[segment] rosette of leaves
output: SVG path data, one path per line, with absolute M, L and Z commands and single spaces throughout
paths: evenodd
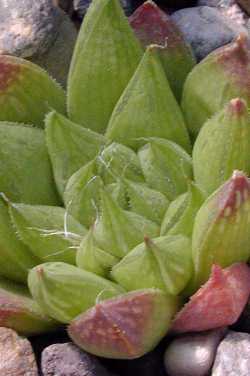
M 166 334 L 171 321 L 179 306 L 179 294 L 191 287 L 195 289 L 208 278 L 212 264 L 207 261 L 212 260 L 225 266 L 237 261 L 247 261 L 249 257 L 248 216 L 249 179 L 243 174 L 238 173 L 205 201 L 200 177 L 193 183 L 193 163 L 190 154 L 191 146 L 183 115 L 175 97 L 180 97 L 184 78 L 193 64 L 185 48 L 178 49 L 178 57 L 172 46 L 143 45 L 137 40 L 139 23 L 134 33 L 117 0 L 93 0 L 79 33 L 69 73 L 67 94 L 44 70 L 21 59 L 0 56 L 0 103 L 1 107 L 0 124 L 0 246 L 1 276 L 25 286 L 8 288 L 7 279 L 1 290 L 0 322 L 27 334 L 48 330 L 59 323 L 69 324 L 69 334 L 80 347 L 97 355 L 119 358 L 135 358 L 153 349 Z M 189 61 L 179 81 L 177 94 L 173 94 L 165 71 L 173 50 L 175 61 Z M 236 233 L 240 228 L 241 240 L 238 246 Z M 218 150 L 224 136 L 224 132 L 214 150 Z M 98 328 L 97 336 L 92 336 L 92 328 Z M 220 248 L 221 234 L 225 234 L 225 240 Z M 181 58 L 181 51 L 185 51 L 186 60 Z M 10 305 L 14 310 L 5 315 Z M 196 178 L 199 165 L 196 160 Z M 154 5 L 154 12 L 161 14 Z M 141 23 L 144 33 L 146 25 Z M 209 163 L 209 156 L 203 159 Z

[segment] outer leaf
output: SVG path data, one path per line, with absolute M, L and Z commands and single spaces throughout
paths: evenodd
M 250 145 L 250 115 L 245 101 L 240 99 L 233 99 L 217 114 L 211 119 L 207 121 L 201 130 L 195 143 L 193 151 L 193 155 L 194 175 L 197 182 L 209 195 L 214 191 L 231 176 L 233 170 L 238 169 L 243 171 L 249 175 L 250 173 L 250 157 L 249 153 Z
M 112 114 L 106 133 L 107 138 L 124 144 L 133 148 L 138 148 L 140 139 L 144 137 L 151 137 L 155 136 L 169 139 L 179 144 L 187 150 L 190 150 L 189 138 L 180 109 L 172 93 L 165 75 L 159 56 L 158 48 L 150 45 L 147 49 L 136 71 L 118 102 Z
M 68 180 L 77 170 L 95 157 L 104 145 L 105 141 L 104 137 L 90 130 L 73 123 L 61 115 L 53 111 L 46 117 L 46 131 L 47 143 L 57 187 L 60 194 L 63 195 L 66 184 Z
M 89 233 L 84 237 L 78 250 L 76 260 L 77 266 L 83 269 L 104 277 L 109 277 L 109 274 L 112 267 L 114 265 L 120 260 L 109 253 L 104 251 L 98 247 L 97 247 L 96 243 L 94 239 L 93 231 L 94 230 L 90 229 Z
M 130 210 L 160 225 L 162 221 L 164 215 L 169 204 L 169 202 L 163 194 L 158 191 L 148 188 L 146 184 L 132 182 L 127 179 L 124 179 L 124 184 L 126 192 L 128 197 L 129 205 Z
M 140 47 L 134 35 L 122 10 L 118 0 L 94 0 L 91 5 L 84 20 L 76 45 L 69 76 L 68 85 L 68 109 L 70 118 L 75 121 L 96 131 L 103 132 L 107 125 L 114 106 L 122 93 L 138 64 L 140 60 L 142 52 Z
M 94 160 L 85 165 L 76 172 L 72 176 L 69 180 L 64 193 L 64 201 L 68 212 L 81 223 L 87 227 L 92 226 L 97 216 L 99 205 L 99 191 L 103 184 L 102 179 L 97 175 L 96 170 L 96 164 Z
M 163 220 L 161 226 L 161 235 L 173 235 L 182 234 L 191 238 L 193 229 L 194 222 L 197 212 L 203 203 L 205 199 L 204 193 L 200 190 L 198 186 L 192 183 L 190 183 L 188 192 L 181 195 L 175 200 L 171 202 Z
M 211 269 L 212 264 L 218 264 L 222 267 L 226 267 L 236 262 L 245 261 L 249 260 L 250 252 L 249 246 L 250 242 L 250 219 L 249 215 L 250 201 L 250 182 L 244 174 L 237 171 L 235 171 L 232 177 L 207 199 L 201 207 L 197 214 L 194 225 L 192 244 L 193 259 L 195 272 L 189 291 L 195 291 L 203 283 L 208 279 Z
M 94 274 L 65 263 L 55 262 L 42 264 L 31 270 L 29 274 L 28 281 L 29 288 L 33 297 L 44 311 L 50 316 L 63 323 L 68 323 L 78 315 L 94 305 L 99 295 L 107 299 L 125 292 L 120 286 Z
M 7 327 L 13 329 L 22 335 L 28 336 L 48 331 L 54 329 L 56 326 L 56 322 L 47 316 L 45 314 L 38 305 L 31 297 L 27 288 L 21 285 L 16 284 L 6 279 L 7 280 L 0 278 L 0 327 Z
M 76 252 L 82 238 L 86 233 L 86 229 L 72 217 L 61 207 L 43 206 L 36 206 L 21 204 L 10 204 L 10 210 L 11 216 L 20 238 L 30 249 L 34 255 L 44 262 L 47 261 L 63 261 L 71 264 L 75 264 Z
M 111 195 L 113 199 L 117 202 L 120 207 L 125 210 L 129 210 L 129 206 L 128 199 L 126 195 L 126 191 L 124 185 L 121 181 L 120 178 L 117 183 L 113 183 L 109 184 L 106 186 L 107 190 Z
M 183 92 L 182 105 L 183 110 L 188 127 L 193 138 L 195 138 L 203 124 L 213 115 L 222 109 L 223 106 L 230 100 L 237 97 L 244 98 L 247 102 L 249 107 L 250 103 L 250 42 L 247 35 L 241 34 L 235 41 L 228 45 L 220 48 L 211 53 L 194 68 L 189 75 L 185 83 Z
M 125 294 L 120 297 L 114 298 L 100 303 L 75 319 L 70 325 L 68 329 L 68 333 L 75 343 L 83 349 L 96 355 L 109 358 L 127 359 L 131 359 L 139 357 L 152 350 L 165 335 L 169 327 L 172 316 L 176 312 L 178 303 L 176 298 L 165 295 L 162 291 L 155 289 L 146 289 Z M 95 330 L 91 330 L 94 326 Z
M 42 130 L 14 123 L 0 122 L 0 192 L 2 192 L 12 201 L 36 204 L 54 205 L 60 202 L 58 198 L 52 174 L 52 171 L 45 143 L 44 131 Z
M 188 238 L 180 235 L 176 236 L 168 236 L 156 238 L 152 240 L 146 237 L 145 242 L 136 247 L 117 264 L 113 268 L 111 274 L 114 280 L 124 287 L 128 291 L 151 287 L 158 288 L 170 294 L 175 295 L 179 294 L 183 290 L 190 278 L 192 273 L 191 247 L 191 243 Z
M 188 74 L 196 63 L 190 47 L 186 43 L 183 36 L 178 28 L 169 16 L 156 5 L 153 1 L 149 0 L 144 3 L 139 7 L 135 11 L 130 18 L 130 23 L 143 47 L 146 47 L 151 44 L 157 44 L 164 47 L 159 49 L 159 55 L 169 82 L 170 86 L 179 102 L 181 98 L 183 85 Z
M 144 182 L 144 179 L 140 164 L 138 157 L 135 152 L 131 149 L 123 145 L 114 142 L 108 146 L 99 154 L 97 159 L 98 167 L 98 172 L 101 176 L 106 184 L 116 182 L 118 177 L 125 177 L 133 181 L 140 182 Z
M 217 265 L 213 265 L 209 280 L 194 294 L 189 301 L 180 311 L 177 315 L 173 323 L 172 329 L 177 332 L 184 332 L 203 331 L 211 329 L 223 327 L 234 324 L 240 316 L 249 298 L 250 290 L 250 269 L 245 263 L 237 263 L 223 270 Z
M 122 210 L 106 190 L 102 190 L 101 195 L 101 208 L 99 216 L 97 218 L 94 228 L 94 236 L 98 246 L 107 252 L 119 258 L 121 258 L 127 254 L 130 250 L 143 241 L 145 235 L 152 237 L 156 237 L 159 233 L 159 228 L 155 223 L 144 218 L 134 213 Z
M 179 195 L 187 190 L 188 186 L 188 181 L 192 176 L 192 161 L 190 157 L 182 148 L 170 141 L 158 138 L 149 138 L 147 144 L 139 150 L 138 154 L 147 184 L 153 189 L 157 190 L 166 196 L 170 201 L 174 199 Z
M 0 55 L 0 105 L 1 109 L 0 116 L 0 121 L 7 121 L 33 124 L 39 127 L 43 127 L 45 115 L 53 108 L 63 113 L 65 112 L 65 107 L 66 97 L 64 92 L 58 84 L 42 69 L 37 65 L 25 60 L 11 56 Z
M 14 227 L 12 225 L 8 210 L 8 205 L 1 195 L 0 198 L 0 264 L 1 266 L 0 271 L 0 275 L 12 280 L 19 282 L 26 283 L 28 272 L 29 269 L 33 267 L 39 263 L 39 259 L 35 258 L 32 254 L 29 248 L 20 241 L 16 236 Z

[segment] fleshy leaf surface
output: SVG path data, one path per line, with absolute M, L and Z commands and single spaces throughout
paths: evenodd
M 124 179 L 124 189 L 127 195 L 129 203 L 129 209 L 134 212 L 160 225 L 162 221 L 164 215 L 169 204 L 169 202 L 165 195 L 158 191 L 149 188 L 146 184 L 133 182 L 128 180 L 129 179 Z
M 218 49 L 211 53 L 203 60 L 195 66 L 188 76 L 184 86 L 182 101 L 182 107 L 189 131 L 193 139 L 196 137 L 200 129 L 209 118 L 222 109 L 222 107 L 232 99 L 239 97 L 245 99 L 249 108 L 250 102 L 250 42 L 247 35 L 241 34 L 236 40 L 229 44 Z
M 170 17 L 156 5 L 153 1 L 150 0 L 145 2 L 140 6 L 136 10 L 129 18 L 130 23 L 137 37 L 140 41 L 143 47 L 153 44 L 165 47 L 159 49 L 159 56 L 168 79 L 170 86 L 178 101 L 180 101 L 182 93 L 183 85 L 188 74 L 195 65 L 195 59 L 190 47 L 186 43 L 182 34 Z
M 110 299 L 95 305 L 95 306 L 72 321 L 68 329 L 68 333 L 75 343 L 84 350 L 96 355 L 109 358 L 128 359 L 138 358 L 154 348 L 158 343 L 166 334 L 170 324 L 171 319 L 177 309 L 177 298 L 165 295 L 162 291 L 155 289 L 146 289 L 128 293 L 116 298 Z
M 69 180 L 64 193 L 64 200 L 67 211 L 75 218 L 81 223 L 85 226 L 88 227 L 94 224 L 98 211 L 100 198 L 99 192 L 103 184 L 102 180 L 99 175 L 97 175 L 96 163 L 95 160 L 85 165 L 76 172 L 72 176 Z
M 60 261 L 75 264 L 77 247 L 81 244 L 82 237 L 86 235 L 87 230 L 71 216 L 66 211 L 64 208 L 52 206 L 42 206 L 11 203 L 10 208 L 11 217 L 19 237 L 30 249 L 33 254 L 43 262 L 50 261 Z
M 59 193 L 63 195 L 68 179 L 79 169 L 94 158 L 95 158 L 105 143 L 105 138 L 101 135 L 72 122 L 60 114 L 53 111 L 46 118 L 46 136 L 48 149 L 51 160 L 56 183 Z
M 68 323 L 81 313 L 94 306 L 98 298 L 107 299 L 125 292 L 121 287 L 114 283 L 97 275 L 68 264 L 60 262 L 52 262 L 39 265 L 31 270 L 28 277 L 28 286 L 33 297 L 42 309 L 51 317 L 62 323 Z
M 44 131 L 30 126 L 13 123 L 0 122 L 0 192 L 2 192 L 12 201 L 34 204 L 49 205 L 56 205 L 60 203 L 54 182 L 53 175 L 47 150 L 45 140 Z
M 250 180 L 241 172 L 235 171 L 230 179 L 225 183 L 206 200 L 198 211 L 195 220 L 192 239 L 192 254 L 194 266 L 194 276 L 190 286 L 192 291 L 196 290 L 208 279 L 211 270 L 212 264 L 217 264 L 222 267 L 226 267 L 236 262 L 245 262 L 249 259 L 250 253 L 249 245 L 250 243 L 250 219 L 249 215 L 250 205 Z
M 139 147 L 144 137 L 160 137 L 172 140 L 190 152 L 190 145 L 189 138 L 181 111 L 170 88 L 159 57 L 159 48 L 155 45 L 148 47 L 138 67 L 125 90 L 119 100 L 112 114 L 106 133 L 107 138 L 126 145 L 136 149 Z
M 77 266 L 82 269 L 86 270 L 101 276 L 108 278 L 112 267 L 117 263 L 118 263 L 119 259 L 109 253 L 104 251 L 97 246 L 94 237 L 93 233 L 93 229 L 90 229 L 87 235 L 83 239 L 77 252 L 76 261 Z
M 166 212 L 161 225 L 161 235 L 173 235 L 182 234 L 191 238 L 193 229 L 194 221 L 197 213 L 203 203 L 205 199 L 205 194 L 198 186 L 191 182 L 189 185 L 188 192 L 185 193 L 179 196 L 173 201 L 170 204 Z
M 123 210 L 119 206 L 104 188 L 101 192 L 101 200 L 100 213 L 99 213 L 94 226 L 94 237 L 98 246 L 104 250 L 119 258 L 123 257 L 133 248 L 138 244 L 142 242 L 145 236 L 154 237 L 159 236 L 159 226 L 153 222 L 135 213 Z
M 8 209 L 8 203 L 4 197 L 0 194 L 0 262 L 1 266 L 0 271 L 0 275 L 17 282 L 26 283 L 28 272 L 28 270 L 32 268 L 39 263 L 39 259 L 35 258 L 32 254 L 29 248 L 20 241 L 16 234 L 15 228 L 12 224 Z
M 53 108 L 62 113 L 66 112 L 66 96 L 62 88 L 40 67 L 26 60 L 12 56 L 0 55 L 0 105 L 1 109 L 0 116 L 0 121 L 5 121 L 32 124 L 39 127 L 43 127 L 45 115 Z
M 149 138 L 146 145 L 139 149 L 138 154 L 146 182 L 150 188 L 157 190 L 166 196 L 171 201 L 175 199 L 179 195 L 187 191 L 188 187 L 188 182 L 192 177 L 192 161 L 190 156 L 179 146 L 171 141 L 159 138 Z
M 0 326 L 10 328 L 16 331 L 21 335 L 29 336 L 31 335 L 38 334 L 52 330 L 57 326 L 56 322 L 46 315 L 38 305 L 31 297 L 28 290 L 25 286 L 18 284 L 6 279 L 0 278 Z
M 196 181 L 201 187 L 205 191 L 210 194 L 214 191 L 231 176 L 232 172 L 236 169 L 241 170 L 250 175 L 250 157 L 249 153 L 250 145 L 250 116 L 246 102 L 238 98 L 231 100 L 220 112 L 206 122 L 202 128 L 195 142 L 193 152 L 193 160 L 194 176 Z
M 84 19 L 77 41 L 71 65 L 68 82 L 68 111 L 70 119 L 91 129 L 98 132 L 104 132 L 114 107 L 139 63 L 142 54 L 142 50 L 122 10 L 119 0 L 94 0 L 91 5 Z
M 124 145 L 114 142 L 102 150 L 102 152 L 97 156 L 98 172 L 106 184 L 112 183 L 117 181 L 117 177 L 122 177 L 127 178 L 133 181 L 140 182 L 144 182 L 144 178 L 138 157 L 134 151 Z
M 173 331 L 181 333 L 185 332 L 204 331 L 234 324 L 238 319 L 242 312 L 248 300 L 250 292 L 250 269 L 246 264 L 242 263 L 232 264 L 229 268 L 223 269 L 217 265 L 213 265 L 210 278 L 191 298 L 176 316 L 172 326 Z
M 191 243 L 189 239 L 181 235 L 176 236 L 166 236 L 153 239 L 145 238 L 145 242 L 137 246 L 117 264 L 112 268 L 111 277 L 128 291 L 144 288 L 158 288 L 169 294 L 178 295 L 184 288 L 191 277 L 192 271 Z

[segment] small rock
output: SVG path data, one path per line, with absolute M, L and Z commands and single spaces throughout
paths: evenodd
M 250 372 L 250 335 L 246 333 L 235 332 L 231 331 L 227 335 L 224 339 L 220 344 L 218 348 L 214 364 L 212 371 L 212 376 L 249 376 Z
M 226 329 L 221 329 L 200 333 L 196 333 L 182 336 L 175 339 L 173 341 L 166 350 L 164 358 L 165 366 L 167 372 L 169 376 L 206 376 L 211 369 L 216 353 L 217 347 L 225 334 Z
M 0 330 L 0 375 L 9 376 L 38 376 L 38 371 L 35 359 L 32 348 L 28 340 L 24 338 L 18 336 L 17 333 L 10 329 L 1 327 Z
M 82 351 L 72 343 L 65 343 L 63 344 L 55 344 L 48 347 L 43 351 L 42 356 L 41 367 L 43 376 L 106 376 L 110 376 L 110 374 L 99 362 L 97 358 L 89 354 Z
M 23 1 L 17 0 L 0 0 L 0 53 L 6 53 L 26 58 L 38 53 L 43 53 L 53 42 L 58 31 L 58 26 L 60 22 L 60 17 L 59 8 L 55 6 L 52 0 L 27 0 Z
M 206 6 L 199 6 L 201 7 L 186 8 L 178 11 L 173 14 L 172 17 L 183 33 L 186 39 L 191 45 L 198 60 L 202 59 L 215 49 L 231 42 L 239 33 L 243 31 L 240 27 L 233 27 L 221 13 L 218 9 Z

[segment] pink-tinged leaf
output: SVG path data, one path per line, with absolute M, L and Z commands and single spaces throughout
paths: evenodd
M 152 1 L 146 1 L 129 17 L 130 24 L 139 40 L 144 48 L 151 44 L 156 44 L 165 48 L 159 48 L 160 58 L 171 87 L 177 99 L 181 99 L 182 89 L 183 85 L 188 74 L 196 63 L 190 47 L 186 43 L 182 34 L 170 17 L 164 12 Z
M 231 325 L 237 321 L 243 310 L 248 300 L 250 292 L 250 269 L 245 263 L 237 263 L 223 270 L 219 265 L 213 265 L 211 275 L 208 281 L 192 296 L 190 300 L 177 315 L 172 326 L 173 331 L 183 333 L 181 332 L 203 331 L 220 327 Z
M 147 289 L 130 292 L 119 297 L 104 301 L 98 304 L 72 321 L 68 329 L 69 335 L 78 346 L 91 353 L 101 356 L 111 358 L 129 359 L 136 358 L 153 349 L 166 333 L 172 316 L 175 312 L 177 308 L 177 299 L 166 295 L 161 290 L 153 289 Z

